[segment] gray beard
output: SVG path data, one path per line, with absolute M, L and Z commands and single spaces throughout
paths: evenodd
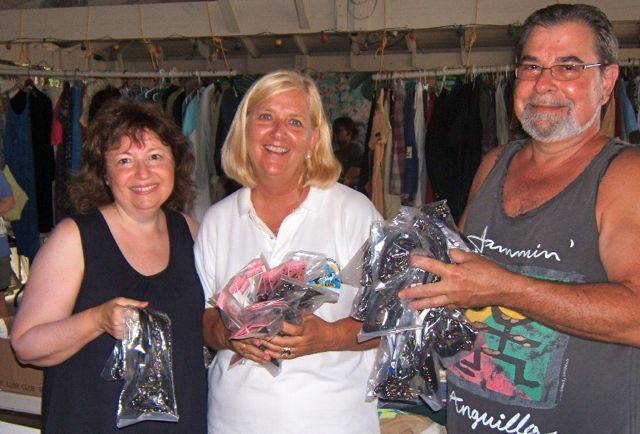
M 561 113 L 555 114 L 533 112 L 529 104 L 525 105 L 522 117 L 520 120 L 523 130 L 532 138 L 537 141 L 544 142 L 553 142 L 565 140 L 576 136 L 587 130 L 598 121 L 601 113 L 601 106 L 596 110 L 588 121 L 581 125 L 576 118 L 574 111 L 574 104 L 570 101 L 565 103 L 562 101 L 555 101 L 550 97 L 538 97 L 535 102 L 539 103 L 543 102 L 562 105 L 568 108 L 568 113 L 565 115 Z M 593 97 L 597 101 L 601 100 L 604 90 L 601 83 L 597 93 Z
M 573 107 L 569 107 L 569 112 L 567 116 L 561 115 L 554 115 L 546 113 L 533 113 L 527 105 L 524 110 L 521 122 L 522 127 L 527 134 L 536 141 L 545 142 L 552 142 L 564 140 L 579 135 L 593 125 L 600 116 L 600 110 L 596 110 L 591 118 L 585 123 L 580 125 L 573 113 Z

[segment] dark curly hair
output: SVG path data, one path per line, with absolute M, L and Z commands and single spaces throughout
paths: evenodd
M 194 159 L 188 148 L 186 138 L 172 119 L 164 114 L 156 103 L 142 102 L 129 99 L 118 99 L 107 103 L 102 107 L 90 124 L 87 138 L 82 149 L 82 166 L 74 177 L 69 189 L 69 199 L 76 212 L 83 214 L 113 202 L 114 198 L 105 181 L 106 170 L 105 153 L 119 146 L 121 139 L 126 136 L 135 144 L 140 144 L 145 131 L 156 133 L 162 143 L 170 148 L 175 162 L 175 179 L 174 190 L 163 206 L 167 208 L 179 211 L 186 209 L 191 205 L 196 194 L 195 185 L 192 179 Z

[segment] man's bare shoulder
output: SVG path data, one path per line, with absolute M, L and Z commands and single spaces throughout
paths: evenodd
M 495 161 L 498 157 L 504 150 L 506 145 L 499 145 L 489 150 L 483 159 L 488 160 L 495 162 Z
M 502 153 L 506 145 L 500 145 L 493 148 L 489 151 L 487 153 L 483 158 L 479 167 L 478 172 L 486 176 L 491 169 L 492 169 L 495 164 L 497 159 Z
M 620 206 L 624 209 L 637 202 L 634 198 L 640 195 L 640 160 L 640 148 L 636 147 L 629 147 L 621 152 L 611 163 L 605 174 L 599 187 L 598 198 L 598 208 L 605 213 L 606 210 L 613 211 Z M 612 204 L 618 204 L 613 208 L 609 208 Z
M 640 177 L 637 176 L 640 169 L 640 147 L 636 147 L 632 146 L 622 151 L 611 163 L 603 179 L 603 183 L 608 181 L 610 182 L 615 181 L 616 183 L 622 181 L 626 184 L 631 183 L 636 183 L 640 184 Z

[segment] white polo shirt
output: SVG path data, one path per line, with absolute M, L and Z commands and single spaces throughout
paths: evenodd
M 227 368 L 233 352 L 224 349 L 218 353 L 209 371 L 209 400 L 208 423 L 209 433 L 340 434 L 379 433 L 376 402 L 365 402 L 367 380 L 373 365 L 376 350 L 326 352 L 283 361 L 280 374 L 275 377 L 262 367 L 252 362 Z M 368 237 L 371 224 L 381 218 L 371 202 L 362 194 L 339 183 L 326 190 L 311 188 L 305 201 L 284 220 L 276 237 L 256 214 L 250 199 L 250 189 L 243 188 L 211 207 L 205 215 L 195 243 L 196 266 L 204 288 L 206 301 L 223 287 L 231 277 L 252 259 L 262 254 L 271 266 L 279 265 L 287 253 L 302 250 L 320 253 L 336 261 L 340 268 L 344 267 Z M 343 283 L 338 303 L 323 305 L 315 314 L 330 322 L 349 316 L 356 289 Z

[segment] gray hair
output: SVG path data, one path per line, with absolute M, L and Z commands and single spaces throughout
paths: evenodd
M 613 64 L 617 63 L 618 47 L 618 41 L 611 23 L 605 14 L 598 8 L 594 6 L 582 4 L 554 4 L 536 11 L 527 18 L 523 25 L 521 35 L 516 48 L 516 59 L 519 60 L 522 54 L 522 50 L 532 30 L 535 26 L 550 27 L 572 22 L 580 22 L 586 24 L 594 33 L 596 44 L 595 49 L 599 58 L 599 62 L 605 65 Z

